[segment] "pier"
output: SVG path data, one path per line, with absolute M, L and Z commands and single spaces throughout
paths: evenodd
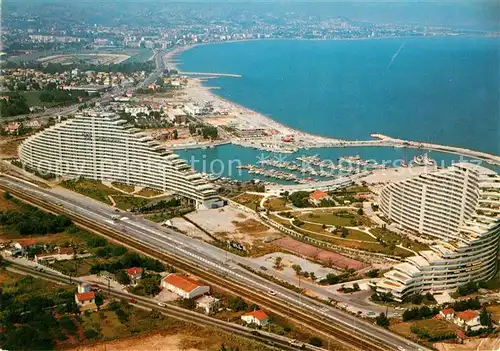
M 223 77 L 228 77 L 241 78 L 242 76 L 243 75 L 236 74 L 224 73 L 196 72 L 189 72 L 179 71 L 178 73 L 182 75 L 200 75 L 204 76 Z

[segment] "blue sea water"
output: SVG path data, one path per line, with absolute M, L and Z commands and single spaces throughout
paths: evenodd
M 466 147 L 500 155 L 500 38 L 451 38 L 428 38 L 333 41 L 271 40 L 204 45 L 185 52 L 180 56 L 182 71 L 215 72 L 242 74 L 242 78 L 218 78 L 205 84 L 222 88 L 214 92 L 223 97 L 267 115 L 286 125 L 315 134 L 350 139 L 368 139 L 371 133 L 380 133 L 399 138 L 432 142 Z M 229 146 L 219 149 L 224 151 L 204 150 L 182 153 L 186 158 L 195 155 L 234 157 L 251 153 L 254 160 L 259 152 Z M 347 153 L 342 149 L 340 155 L 358 154 L 381 160 L 388 156 L 401 158 L 401 150 L 387 150 L 383 148 L 365 149 L 360 148 Z M 326 158 L 333 159 L 339 157 L 339 150 L 327 149 L 319 153 Z M 458 157 L 432 153 L 447 162 Z

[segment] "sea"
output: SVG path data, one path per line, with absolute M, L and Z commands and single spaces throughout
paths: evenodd
M 205 85 L 219 87 L 214 93 L 266 115 L 288 126 L 315 134 L 346 139 L 369 139 L 372 132 L 404 139 L 460 146 L 500 155 L 500 38 L 470 37 L 428 37 L 356 40 L 265 40 L 202 45 L 186 51 L 179 56 L 181 70 L 187 71 L 241 74 L 241 78 L 223 77 L 207 81 Z M 257 150 L 227 145 L 212 149 L 179 151 L 181 156 L 194 162 L 193 166 L 200 171 L 210 171 L 207 165 L 214 161 L 224 164 L 224 175 L 243 180 L 255 178 L 245 172 L 230 170 L 229 161 L 238 159 L 242 164 L 253 163 L 264 157 L 283 157 L 289 160 L 302 154 L 316 154 L 325 159 L 335 160 L 342 156 L 358 155 L 362 158 L 380 161 L 403 159 L 409 161 L 413 156 L 427 151 L 396 148 L 371 148 L 313 149 L 301 151 L 294 155 L 270 155 Z M 443 165 L 459 160 L 460 156 L 432 152 L 428 155 Z

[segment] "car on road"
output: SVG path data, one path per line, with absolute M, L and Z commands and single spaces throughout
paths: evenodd
M 130 303 L 134 303 L 137 301 L 133 298 L 130 298 L 129 301 Z
M 374 316 L 377 314 L 375 312 L 371 311 L 370 311 L 365 314 L 368 316 Z
M 166 304 L 162 302 L 158 302 L 158 304 L 157 305 L 161 307 L 166 307 Z
M 268 290 L 268 294 L 273 295 L 271 296 L 276 296 L 276 292 L 274 290 L 270 289 Z

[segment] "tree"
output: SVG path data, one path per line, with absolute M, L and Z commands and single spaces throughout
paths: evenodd
M 177 140 L 178 138 L 178 133 L 177 129 L 174 129 L 172 133 L 173 137 L 173 139 Z
M 481 325 L 491 328 L 492 327 L 492 323 L 491 316 L 487 311 L 486 306 L 483 306 L 479 316 Z
M 125 270 L 118 270 L 115 275 L 117 282 L 121 284 L 126 285 L 130 284 L 130 278 L 126 272 Z
M 12 195 L 8 192 L 6 192 L 3 194 L 3 198 L 7 200 L 8 200 L 12 199 Z
M 360 288 L 358 283 L 353 283 L 353 290 L 356 291 L 360 291 Z
M 376 323 L 380 326 L 384 327 L 385 328 L 389 326 L 390 322 L 388 318 L 386 317 L 385 313 L 381 313 L 380 315 L 376 317 Z
M 314 346 L 319 347 L 323 346 L 323 340 L 321 338 L 314 336 L 310 338 L 309 343 L 310 344 Z
M 192 310 L 193 309 L 196 307 L 196 303 L 194 299 L 185 299 L 185 298 L 181 300 L 181 306 L 184 308 Z
M 292 268 L 298 276 L 299 274 L 300 276 L 300 274 L 302 271 L 302 269 L 300 265 L 296 264 L 294 264 L 293 266 L 292 264 Z
M 276 269 L 280 269 L 281 267 L 282 258 L 281 256 L 277 256 L 274 261 L 274 268 Z
M 228 306 L 231 310 L 236 311 L 241 311 L 246 310 L 248 306 L 244 300 L 240 297 L 238 296 L 236 297 L 232 296 L 228 298 Z
M 370 278 L 374 278 L 378 277 L 379 271 L 378 269 L 374 269 L 369 271 L 365 274 Z
M 358 215 L 362 216 L 364 213 L 362 208 L 359 208 L 357 211 Z

